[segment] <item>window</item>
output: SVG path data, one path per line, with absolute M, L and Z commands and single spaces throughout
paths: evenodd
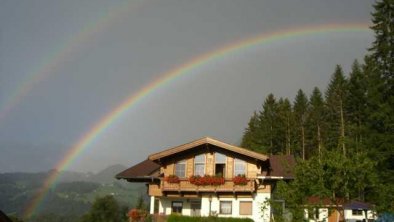
M 240 215 L 252 215 L 252 201 L 240 201 L 240 210 L 239 208 Z
M 225 174 L 226 158 L 226 156 L 222 154 L 218 153 L 215 153 L 215 175 L 219 176 L 223 176 L 224 178 Z
M 359 209 L 353 209 L 352 211 L 352 215 L 363 215 L 363 211 Z
M 218 213 L 223 214 L 232 214 L 232 201 L 220 201 L 220 212 Z
M 191 216 L 201 216 L 201 201 L 192 201 L 190 202 L 191 208 Z
M 202 155 L 195 156 L 194 161 L 194 175 L 204 176 L 205 172 L 205 156 L 204 154 L 200 154 Z
M 234 176 L 242 175 L 246 175 L 246 162 L 242 160 L 238 159 L 235 159 L 234 162 Z
M 186 161 L 184 160 L 182 161 L 180 161 L 175 164 L 175 175 L 179 177 L 180 178 L 185 178 L 186 176 Z
M 172 213 L 177 213 L 182 214 L 183 202 L 179 201 L 172 201 L 172 205 L 171 203 L 172 209 Z

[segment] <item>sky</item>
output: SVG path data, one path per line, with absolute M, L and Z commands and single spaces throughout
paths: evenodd
M 65 159 L 72 148 L 104 118 L 123 102 L 163 76 L 195 59 L 245 40 L 285 30 L 296 30 L 305 27 L 318 27 L 330 24 L 370 24 L 373 0 L 197 0 L 34 0 L 0 0 L 0 172 L 38 172 L 56 168 Z M 325 32 L 296 36 L 226 53 L 216 59 L 189 70 L 155 88 L 124 112 L 72 158 L 64 169 L 83 172 L 95 172 L 114 164 L 133 165 L 147 158 L 149 154 L 207 136 L 232 144 L 238 145 L 250 117 L 254 111 L 260 110 L 266 96 L 271 92 L 277 97 L 288 97 L 292 102 L 298 89 L 302 89 L 309 95 L 315 85 L 324 92 L 337 63 L 343 66 L 346 75 L 355 59 L 362 60 L 373 40 L 372 30 L 358 31 Z

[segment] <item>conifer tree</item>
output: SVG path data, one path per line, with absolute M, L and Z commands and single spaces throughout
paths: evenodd
M 319 88 L 315 87 L 309 100 L 308 115 L 308 124 L 307 122 L 308 129 L 308 133 L 310 136 L 310 143 L 311 149 L 315 150 L 314 151 L 313 154 L 318 154 L 319 160 L 321 157 L 322 150 L 323 144 L 322 140 L 323 141 L 322 137 L 324 128 L 324 102 L 321 91 L 320 92 Z
M 277 124 L 278 116 L 277 107 L 277 103 L 275 98 L 273 94 L 269 94 L 266 99 L 263 105 L 263 109 L 260 113 L 260 126 L 261 132 L 260 136 L 262 141 L 263 151 L 264 152 L 272 154 L 278 153 L 280 151 L 280 147 L 278 147 L 278 138 L 277 133 L 278 129 Z
M 280 144 L 279 144 L 282 149 L 282 153 L 285 154 L 290 155 L 291 153 L 291 146 L 292 120 L 292 110 L 290 102 L 287 98 L 285 99 L 281 98 L 278 102 L 278 120 L 279 134 L 281 138 Z
M 345 136 L 345 118 L 344 107 L 346 103 L 345 99 L 347 94 L 347 81 L 343 73 L 341 66 L 337 65 L 334 72 L 332 76 L 325 95 L 326 99 L 326 108 L 327 112 L 326 119 L 328 126 L 327 131 L 327 135 L 328 139 L 326 143 L 328 147 L 332 149 L 336 147 L 340 148 L 345 156 L 346 155 Z
M 371 50 L 373 54 L 372 55 L 382 75 L 385 79 L 388 85 L 387 92 L 393 95 L 394 87 L 394 0 L 381 0 L 383 1 L 376 2 L 374 6 L 375 11 L 372 13 L 373 19 L 372 18 L 373 25 L 371 28 L 375 34 L 375 40 L 372 45 Z
M 242 140 L 241 145 L 241 147 L 250 149 L 251 150 L 259 152 L 262 152 L 262 144 L 260 134 L 261 134 L 260 123 L 260 118 L 256 111 L 255 111 L 249 121 L 248 126 L 245 130 Z
M 308 100 L 304 92 L 300 89 L 299 89 L 295 98 L 294 107 L 294 114 L 296 137 L 296 145 L 297 149 L 300 153 L 303 160 L 305 160 L 306 156 L 305 150 L 306 144 L 305 126 L 306 122 L 308 106 Z
M 356 152 L 360 152 L 360 147 L 362 146 L 365 139 L 366 130 L 365 121 L 366 123 L 367 101 L 367 80 L 366 75 L 362 72 L 361 67 L 357 60 L 355 60 L 352 66 L 352 70 L 350 74 L 348 88 L 348 92 L 346 102 L 346 113 L 348 113 L 348 118 L 349 124 L 348 129 L 348 133 L 352 141 L 351 145 L 355 148 Z

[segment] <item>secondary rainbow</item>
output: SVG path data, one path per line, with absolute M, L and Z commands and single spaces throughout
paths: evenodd
M 225 46 L 194 58 L 179 66 L 169 71 L 164 73 L 157 79 L 146 85 L 138 91 L 130 96 L 114 109 L 95 124 L 88 132 L 83 135 L 75 145 L 70 148 L 64 159 L 56 165 L 56 169 L 61 170 L 67 169 L 80 154 L 86 149 L 123 115 L 148 95 L 154 92 L 159 88 L 163 87 L 181 75 L 186 75 L 197 69 L 206 65 L 213 61 L 221 59 L 227 55 L 236 53 L 246 49 L 278 41 L 282 41 L 291 38 L 299 38 L 304 36 L 342 32 L 368 32 L 369 24 L 363 23 L 352 23 L 350 24 L 326 24 L 315 26 L 292 28 L 269 33 L 264 33 L 255 37 L 242 40 Z M 59 174 L 58 172 L 54 172 L 46 179 L 40 191 L 31 202 L 27 208 L 25 215 L 30 216 L 37 210 L 48 191 L 50 187 L 55 184 Z
M 11 93 L 0 107 L 0 121 L 7 116 L 8 113 L 13 110 L 34 87 L 42 82 L 53 74 L 57 70 L 69 59 L 79 51 L 84 48 L 82 46 L 91 41 L 96 36 L 115 22 L 132 11 L 140 8 L 147 0 L 135 0 L 131 1 L 127 1 L 124 3 L 110 8 L 93 23 L 88 23 L 82 27 L 78 34 L 73 36 L 55 47 L 55 48 L 40 60 L 43 61 L 31 70 L 34 70 L 26 76 Z

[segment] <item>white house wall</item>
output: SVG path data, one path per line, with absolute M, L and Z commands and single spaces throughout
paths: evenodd
M 266 222 L 270 221 L 270 216 L 271 210 L 269 205 L 266 200 L 270 198 L 270 193 L 257 193 L 251 198 L 242 197 L 237 198 L 225 197 L 219 197 L 213 196 L 211 199 L 211 205 L 208 196 L 201 197 L 201 216 L 210 216 L 210 211 L 209 207 L 211 206 L 211 215 L 216 215 L 220 217 L 231 217 L 246 218 L 250 218 L 257 222 Z M 171 207 L 172 201 L 182 201 L 183 203 L 182 215 L 191 216 L 191 201 L 195 200 L 197 199 L 177 198 L 171 198 L 163 197 L 159 199 L 159 214 L 170 215 L 172 211 Z M 240 215 L 240 205 L 239 207 L 241 201 L 252 201 L 252 215 Z M 220 201 L 232 201 L 232 214 L 220 214 Z
M 365 213 L 363 210 L 362 215 L 354 215 L 352 214 L 352 210 L 346 209 L 344 212 L 345 218 L 347 222 L 351 222 L 362 221 L 364 218 L 365 220 Z M 376 217 L 370 209 L 367 213 L 368 217 L 368 219 L 377 219 Z

